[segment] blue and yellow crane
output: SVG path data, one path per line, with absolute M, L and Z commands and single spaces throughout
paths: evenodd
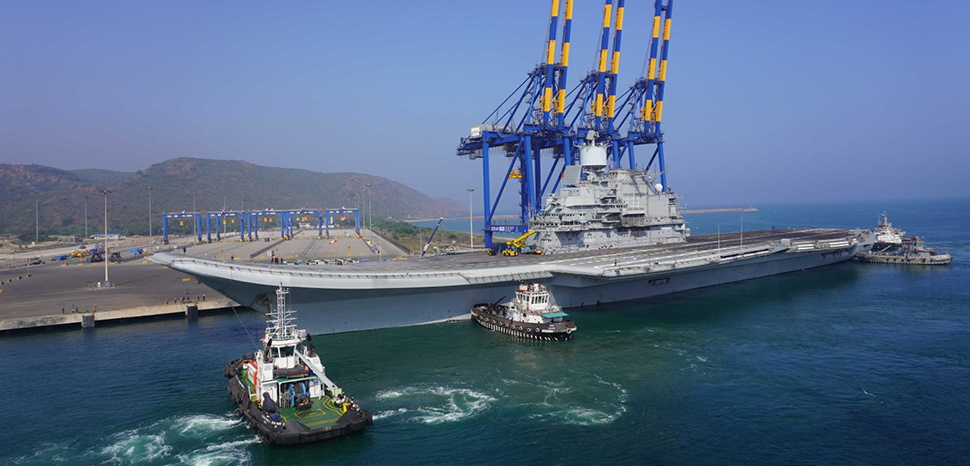
M 581 144 L 589 139 L 605 146 L 612 166 L 619 169 L 624 156 L 630 168 L 635 168 L 634 145 L 656 144 L 657 148 L 646 167 L 650 168 L 657 159 L 663 187 L 667 189 L 666 172 L 660 128 L 669 39 L 672 0 L 655 0 L 652 35 L 649 47 L 650 65 L 646 76 L 641 76 L 622 96 L 617 96 L 618 78 L 626 0 L 605 0 L 596 67 L 581 78 L 579 84 L 567 93 L 567 79 L 573 18 L 573 0 L 552 0 L 547 37 L 543 44 L 542 59 L 527 75 L 525 80 L 478 125 L 472 127 L 468 137 L 462 138 L 456 151 L 458 155 L 482 160 L 484 210 L 486 247 L 492 248 L 492 234 L 505 232 L 526 233 L 532 217 L 541 212 L 544 196 L 557 191 L 565 166 L 579 163 L 577 155 Z M 511 179 L 519 181 L 520 213 L 518 221 L 506 224 L 496 223 L 493 216 Z M 506 156 L 509 161 L 496 196 L 492 198 L 491 157 L 497 153 Z M 557 46 L 560 18 L 562 18 L 562 42 Z M 544 157 L 552 160 L 546 171 L 542 170 Z M 661 53 L 659 72 L 656 67 L 658 47 Z M 663 45 L 659 47 L 662 15 Z M 619 130 L 625 125 L 629 125 L 625 135 Z

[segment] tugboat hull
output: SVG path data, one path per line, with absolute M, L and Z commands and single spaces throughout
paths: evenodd
M 564 341 L 572 338 L 572 332 L 576 330 L 575 324 L 571 320 L 553 324 L 537 324 L 513 321 L 505 317 L 507 306 L 487 303 L 475 305 L 472 309 L 471 313 L 473 320 L 485 328 L 515 337 L 545 341 Z
M 345 436 L 361 430 L 373 423 L 372 414 L 362 409 L 358 410 L 349 409 L 338 418 L 334 424 L 318 427 L 310 427 L 297 420 L 275 420 L 251 399 L 250 393 L 239 367 L 244 359 L 238 359 L 228 363 L 225 371 L 229 381 L 228 391 L 233 402 L 249 428 L 258 434 L 263 442 L 272 445 L 299 445 L 319 442 Z

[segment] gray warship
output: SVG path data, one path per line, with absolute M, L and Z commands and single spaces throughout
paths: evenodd
M 764 230 L 730 234 L 692 236 L 678 211 L 676 194 L 652 183 L 654 175 L 642 170 L 606 169 L 594 145 L 581 150 L 581 165 L 567 167 L 561 192 L 550 195 L 545 208 L 533 218 L 530 226 L 537 233 L 531 236 L 544 253 L 499 257 L 482 254 L 464 254 L 406 258 L 401 260 L 334 265 L 279 265 L 216 261 L 165 253 L 152 256 L 152 260 L 191 276 L 244 306 L 267 309 L 279 285 L 289 288 L 292 303 L 304 310 L 301 321 L 313 335 L 443 322 L 468 318 L 474 304 L 488 302 L 521 282 L 542 283 L 565 309 L 632 300 L 813 268 L 845 261 L 872 249 L 874 236 L 871 230 L 824 229 Z
M 580 164 L 565 167 L 563 174 L 563 186 L 559 193 L 550 194 L 542 212 L 533 218 L 530 226 L 537 233 L 534 237 L 540 249 L 546 253 L 557 253 L 595 249 L 685 243 L 690 232 L 677 209 L 678 198 L 672 191 L 663 189 L 661 184 L 655 184 L 655 175 L 647 171 L 615 168 L 607 171 L 607 149 L 603 146 L 589 141 L 580 151 Z
M 278 285 L 288 287 L 293 304 L 303 309 L 301 320 L 311 335 L 432 323 L 468 318 L 474 304 L 490 302 L 521 282 L 542 284 L 566 309 L 638 299 L 824 266 L 852 259 L 858 253 L 870 251 L 875 238 L 870 230 L 816 229 L 747 231 L 742 234 L 692 236 L 678 210 L 678 200 L 667 184 L 660 126 L 666 75 L 672 2 L 655 2 L 649 66 L 630 89 L 624 118 L 615 113 L 615 89 L 619 57 L 620 27 L 615 28 L 613 55 L 607 52 L 611 21 L 611 3 L 607 2 L 598 66 L 582 80 L 567 107 L 565 87 L 572 2 L 566 2 L 559 64 L 555 63 L 556 26 L 560 13 L 559 2 L 553 0 L 545 64 L 537 65 L 522 84 L 459 144 L 457 155 L 483 159 L 484 192 L 489 188 L 489 148 L 512 159 L 498 195 L 499 199 L 518 159 L 520 165 L 522 221 L 503 230 L 486 228 L 486 236 L 501 230 L 527 233 L 508 244 L 502 255 L 458 254 L 343 265 L 272 265 L 208 260 L 161 253 L 151 259 L 190 275 L 242 305 L 260 309 L 267 308 Z M 657 173 L 636 169 L 631 149 L 627 151 L 630 169 L 619 169 L 622 145 L 606 146 L 607 141 L 617 142 L 617 127 L 632 115 L 624 144 L 656 144 Z M 558 191 L 555 183 L 545 196 L 545 187 L 557 173 L 551 171 L 544 186 L 536 178 L 543 152 L 566 161 Z M 615 24 L 621 24 L 623 7 L 617 7 Z M 493 201 L 485 194 L 486 218 Z M 523 240 L 536 242 L 528 247 L 518 244 Z M 606 162 L 612 150 L 613 168 Z M 607 56 L 612 57 L 608 73 Z M 579 164 L 572 158 L 578 152 Z

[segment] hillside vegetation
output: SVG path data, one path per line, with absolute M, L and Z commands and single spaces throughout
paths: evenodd
M 35 202 L 39 202 L 40 229 L 42 234 L 75 234 L 84 232 L 85 201 L 90 234 L 103 229 L 103 189 L 109 189 L 109 230 L 124 234 L 148 234 L 148 187 L 152 187 L 153 226 L 156 234 L 161 233 L 161 215 L 166 212 L 192 211 L 194 194 L 198 210 L 221 211 L 224 201 L 227 209 L 280 208 L 351 208 L 357 205 L 356 192 L 370 183 L 374 219 L 448 216 L 464 212 L 465 206 L 453 200 L 433 198 L 397 182 L 385 178 L 357 173 L 323 173 L 300 169 L 290 169 L 260 166 L 243 161 L 178 158 L 159 163 L 134 173 L 95 169 L 69 171 L 46 166 L 0 164 L 0 233 L 17 234 L 34 231 Z

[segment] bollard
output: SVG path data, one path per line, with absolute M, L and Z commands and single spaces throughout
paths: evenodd
M 197 320 L 198 318 L 198 306 L 196 305 L 190 305 L 186 307 L 186 317 L 190 320 Z
M 82 318 L 81 324 L 82 328 L 95 328 L 95 318 L 93 314 L 84 314 Z

